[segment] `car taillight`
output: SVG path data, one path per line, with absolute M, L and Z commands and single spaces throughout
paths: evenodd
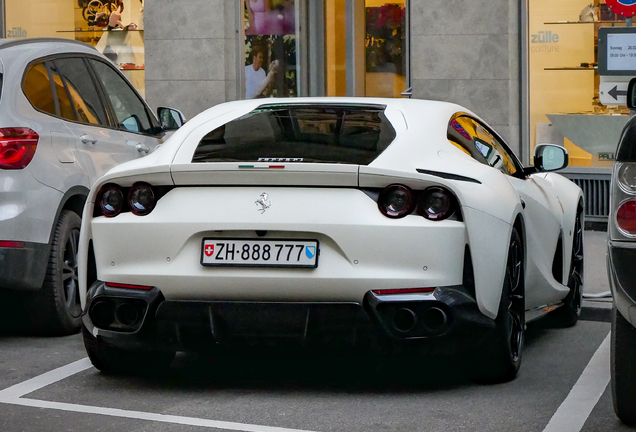
M 28 128 L 18 127 L 13 128 L 0 128 L 0 169 L 16 170 L 25 168 L 32 160 L 36 152 L 39 136 L 36 132 Z
M 128 194 L 128 204 L 133 214 L 140 216 L 144 216 L 149 214 L 154 209 L 156 202 L 155 194 L 152 188 L 149 184 L 140 182 L 133 185 Z
M 381 212 L 386 216 L 392 218 L 401 218 L 411 213 L 415 206 L 415 202 L 413 192 L 407 187 L 400 185 L 391 185 L 384 189 L 381 193 L 378 200 L 378 205 Z
M 372 290 L 373 293 L 379 295 L 397 295 L 402 294 L 425 293 L 431 293 L 435 291 L 435 288 L 429 287 L 431 288 L 418 288 L 396 289 L 388 289 Z
M 455 205 L 455 197 L 447 190 L 440 187 L 432 187 L 425 190 L 422 194 L 419 201 L 419 212 L 426 218 L 432 220 L 442 220 L 447 218 L 453 213 Z
M 636 200 L 629 200 L 624 202 L 620 205 L 616 214 L 616 222 L 618 227 L 624 234 L 631 235 L 636 235 Z
M 630 163 L 623 163 L 618 170 L 616 178 L 618 184 L 621 189 L 628 194 L 632 194 L 636 193 L 636 164 Z
M 97 202 L 102 213 L 106 217 L 113 217 L 118 215 L 122 211 L 124 204 L 124 197 L 122 191 L 118 186 L 112 184 L 104 185 L 97 196 Z
M 0 248 L 22 248 L 24 247 L 24 243 L 19 241 L 0 241 Z
M 145 290 L 151 290 L 152 288 L 151 286 L 147 286 L 128 284 L 118 283 L 106 282 L 105 284 L 107 287 L 116 288 L 132 289 Z

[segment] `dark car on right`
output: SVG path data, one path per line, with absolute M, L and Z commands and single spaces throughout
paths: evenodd
M 609 278 L 614 300 L 612 315 L 611 360 L 611 384 L 615 412 L 622 422 L 629 425 L 636 425 L 636 118 L 632 117 L 623 129 L 616 153 L 616 159 L 613 169 L 611 185 L 610 212 L 608 227 L 608 250 L 607 261 Z M 633 111 L 636 100 L 636 80 L 631 81 L 628 92 L 628 105 Z

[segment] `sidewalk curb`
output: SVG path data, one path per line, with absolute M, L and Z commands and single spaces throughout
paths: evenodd
M 582 305 L 581 314 L 579 319 L 584 321 L 607 322 L 607 323 L 611 322 L 611 317 L 613 305 L 612 301 L 588 301 L 584 300 Z

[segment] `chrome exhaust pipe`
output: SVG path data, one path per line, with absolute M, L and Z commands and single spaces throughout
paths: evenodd
M 417 316 L 414 311 L 408 308 L 402 308 L 397 310 L 393 314 L 392 319 L 392 323 L 393 329 L 401 333 L 407 333 L 411 331 L 416 326 L 417 322 Z

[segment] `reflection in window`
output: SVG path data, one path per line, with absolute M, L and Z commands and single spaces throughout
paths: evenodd
M 56 109 L 54 100 L 47 71 L 43 63 L 39 63 L 30 67 L 26 74 L 23 85 L 23 88 L 26 96 L 29 100 L 33 107 L 46 113 L 56 115 Z
M 447 136 L 450 143 L 459 148 L 466 153 L 479 162 L 498 169 L 508 175 L 513 175 L 517 170 L 514 158 L 504 145 L 497 140 L 493 135 L 478 122 L 471 118 L 465 116 L 461 116 L 451 120 L 448 127 Z
M 90 61 L 95 69 L 99 78 L 103 84 L 117 118 L 117 123 L 124 129 L 130 132 L 149 132 L 152 126 L 144 104 L 131 88 L 115 70 L 103 62 L 91 59 Z
M 53 87 L 58 100 L 59 110 L 59 116 L 63 118 L 68 120 L 77 121 L 77 119 L 67 92 L 61 77 L 57 72 L 54 66 L 51 71 L 51 75 L 53 79 Z
M 80 58 L 62 58 L 51 62 L 51 70 L 60 74 L 66 83 L 74 110 L 76 112 L 80 122 L 91 124 L 100 124 L 104 125 L 108 124 L 105 111 L 100 99 L 97 91 L 83 60 Z

